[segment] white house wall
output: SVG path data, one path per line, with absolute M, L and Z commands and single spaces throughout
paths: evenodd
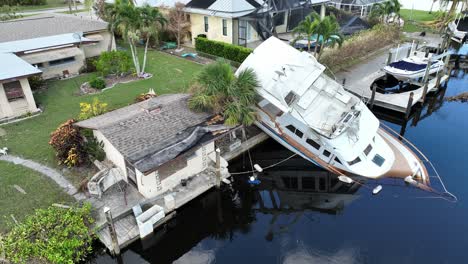
M 127 173 L 126 169 L 125 160 L 123 156 L 107 139 L 101 132 L 97 130 L 93 130 L 94 135 L 98 141 L 102 141 L 104 145 L 104 150 L 106 154 L 106 158 L 110 161 L 113 162 L 116 167 L 120 169 L 122 173 L 125 177 L 126 181 L 128 181 L 127 177 Z
M 215 146 L 213 141 L 196 150 L 187 161 L 187 166 L 179 170 L 171 175 L 166 177 L 161 181 L 157 171 L 145 176 L 137 170 L 136 171 L 139 192 L 140 191 L 145 197 L 150 198 L 172 189 L 180 184 L 181 180 L 186 179 L 205 170 L 208 166 L 211 160 L 215 160 Z
M 107 51 L 111 40 L 112 38 L 112 50 L 116 50 L 116 45 L 114 36 L 109 32 L 105 31 L 107 32 L 102 32 L 98 33 L 90 34 L 85 35 L 85 37 L 90 39 L 93 40 L 100 40 L 98 41 L 100 42 L 91 44 L 83 45 L 82 49 L 83 49 L 86 58 L 94 57 L 99 56 L 102 52 Z
M 33 113 L 38 111 L 29 83 L 26 77 L 19 80 L 23 91 L 24 97 L 25 98 L 16 100 L 9 102 L 6 96 L 2 83 L 0 83 L 0 119 L 5 118 L 11 118 L 20 116 L 24 115 L 28 113 Z

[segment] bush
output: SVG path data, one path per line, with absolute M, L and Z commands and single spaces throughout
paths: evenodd
M 0 237 L 0 252 L 4 252 L 6 259 L 14 263 L 77 263 L 83 261 L 92 249 L 93 236 L 89 228 L 93 222 L 91 215 L 91 205 L 87 202 L 83 207 L 66 209 L 51 206 L 47 209 L 42 209 L 36 210 L 34 214 L 27 217 L 22 223 L 15 225 L 11 231 L 4 237 Z
M 201 37 L 197 37 L 195 40 L 195 46 L 196 50 L 202 52 L 224 58 L 233 61 L 237 62 L 242 63 L 252 51 L 252 49 L 247 48 L 239 46 L 218 41 L 214 41 Z
M 106 83 L 104 79 L 100 77 L 93 77 L 89 82 L 89 83 L 92 88 L 98 89 L 100 90 L 105 88 L 106 87 Z
M 97 61 L 99 60 L 99 56 L 97 56 L 95 57 L 86 58 L 85 60 L 85 64 L 80 71 L 80 73 L 88 73 L 95 72 L 97 71 L 96 66 Z
M 347 67 L 351 63 L 377 50 L 400 40 L 400 32 L 398 26 L 387 26 L 378 24 L 371 29 L 359 32 L 348 39 L 346 39 L 341 48 L 328 48 L 324 50 L 321 59 L 321 63 L 326 65 L 333 71 L 338 71 L 344 67 Z
M 80 109 L 79 120 L 85 120 L 105 113 L 109 110 L 107 108 L 108 104 L 100 102 L 98 98 L 94 98 L 92 103 L 80 103 Z
M 106 157 L 106 154 L 104 150 L 104 145 L 102 141 L 98 141 L 94 136 L 90 136 L 89 138 L 88 136 L 84 146 L 85 151 L 90 157 L 91 158 L 99 161 L 103 161 Z
M 49 143 L 55 151 L 59 164 L 64 164 L 70 167 L 78 166 L 82 164 L 86 161 L 84 148 L 83 145 L 83 138 L 80 132 L 79 128 L 74 126 L 75 120 L 71 119 L 65 122 L 58 127 L 51 135 Z
M 47 0 L 0 0 L 0 6 L 5 5 L 14 6 L 19 5 L 23 6 L 24 5 L 43 5 L 47 4 Z
M 45 85 L 45 82 L 41 76 L 31 76 L 33 77 L 29 77 L 28 79 L 30 87 L 33 90 L 37 90 L 41 88 Z
M 106 76 L 110 74 L 121 74 L 130 72 L 133 66 L 131 57 L 127 52 L 121 51 L 112 51 L 108 52 L 104 52 L 100 55 L 99 59 L 97 59 L 95 63 L 96 69 L 102 76 Z

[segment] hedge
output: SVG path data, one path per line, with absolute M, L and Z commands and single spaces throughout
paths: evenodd
M 252 51 L 252 49 L 247 48 L 239 46 L 218 41 L 209 40 L 205 38 L 201 37 L 197 37 L 195 40 L 195 46 L 196 50 L 205 53 L 224 58 L 233 61 L 237 62 L 242 63 Z
M 0 6 L 7 5 L 12 6 L 21 5 L 19 6 L 30 5 L 43 5 L 47 4 L 47 1 L 45 0 L 0 0 Z

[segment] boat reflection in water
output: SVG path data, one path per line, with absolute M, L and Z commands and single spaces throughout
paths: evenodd
M 336 175 L 309 163 L 299 156 L 296 156 L 272 169 L 259 174 L 258 178 L 261 182 L 253 191 L 258 202 L 253 211 L 260 213 L 273 215 L 269 226 L 266 232 L 265 239 L 269 241 L 273 240 L 275 234 L 286 232 L 292 226 L 302 217 L 309 217 L 306 213 L 312 211 L 322 213 L 335 215 L 341 213 L 347 205 L 354 201 L 359 196 L 355 193 L 367 179 L 363 178 L 358 181 L 362 184 L 354 182 L 350 184 L 339 181 Z M 261 158 L 254 161 L 262 164 L 273 164 L 293 154 L 283 148 L 274 151 L 261 153 Z M 277 225 L 277 221 L 281 215 L 287 215 L 292 216 L 288 224 Z M 270 142 L 265 144 L 270 146 L 277 143 Z M 275 158 L 268 159 L 270 155 Z

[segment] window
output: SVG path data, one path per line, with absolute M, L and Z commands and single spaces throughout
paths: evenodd
M 339 163 L 342 164 L 342 162 L 337 158 L 339 157 L 335 157 L 334 160 Z
M 358 157 L 357 157 L 352 161 L 348 162 L 348 164 L 352 166 L 353 165 L 360 162 L 362 160 Z
M 382 166 L 382 165 L 385 161 L 385 159 L 381 156 L 378 154 L 376 154 L 372 160 L 374 163 L 380 167 Z
M 329 157 L 331 153 L 327 150 L 325 150 L 324 149 L 323 154 L 325 157 Z
M 13 101 L 15 100 L 24 98 L 24 94 L 22 88 L 22 87 L 19 81 L 12 81 L 14 82 L 3 83 L 4 90 L 8 101 Z
M 370 152 L 372 149 L 372 148 L 371 144 L 369 144 L 364 151 L 364 154 L 367 156 Z
M 54 66 L 62 64 L 69 63 L 75 61 L 75 58 L 73 57 L 69 57 L 65 58 L 51 61 L 49 63 L 50 66 Z
M 282 177 L 283 182 L 286 188 L 291 189 L 297 189 L 298 187 L 298 178 L 294 177 Z
M 302 138 L 303 136 L 303 132 L 296 128 L 292 125 L 288 125 L 287 127 L 286 125 L 286 128 L 295 134 L 299 137 Z
M 209 28 L 208 22 L 208 18 L 206 15 L 204 18 L 204 28 L 205 32 L 208 32 Z
M 304 189 L 308 189 L 315 190 L 316 188 L 316 178 L 314 177 L 303 177 L 302 180 L 302 188 Z
M 284 25 L 285 19 L 285 12 L 281 12 L 279 13 L 274 13 L 273 17 L 273 21 L 275 26 L 279 26 Z
M 319 190 L 323 191 L 326 190 L 326 179 L 324 178 L 319 178 Z
M 311 139 L 307 139 L 306 142 L 313 147 L 318 150 L 319 148 L 320 150 L 320 144 L 316 143 L 315 141 Z
M 297 96 L 296 95 L 294 92 L 290 91 L 284 99 L 285 99 L 285 101 L 289 107 L 292 103 L 293 103 Z
M 287 129 L 294 133 L 296 129 L 293 125 L 290 125 L 286 126 Z
M 222 20 L 223 35 L 226 36 L 227 36 L 227 20 L 225 19 Z
M 43 63 L 37 63 L 32 65 L 37 68 L 41 68 L 44 67 Z

